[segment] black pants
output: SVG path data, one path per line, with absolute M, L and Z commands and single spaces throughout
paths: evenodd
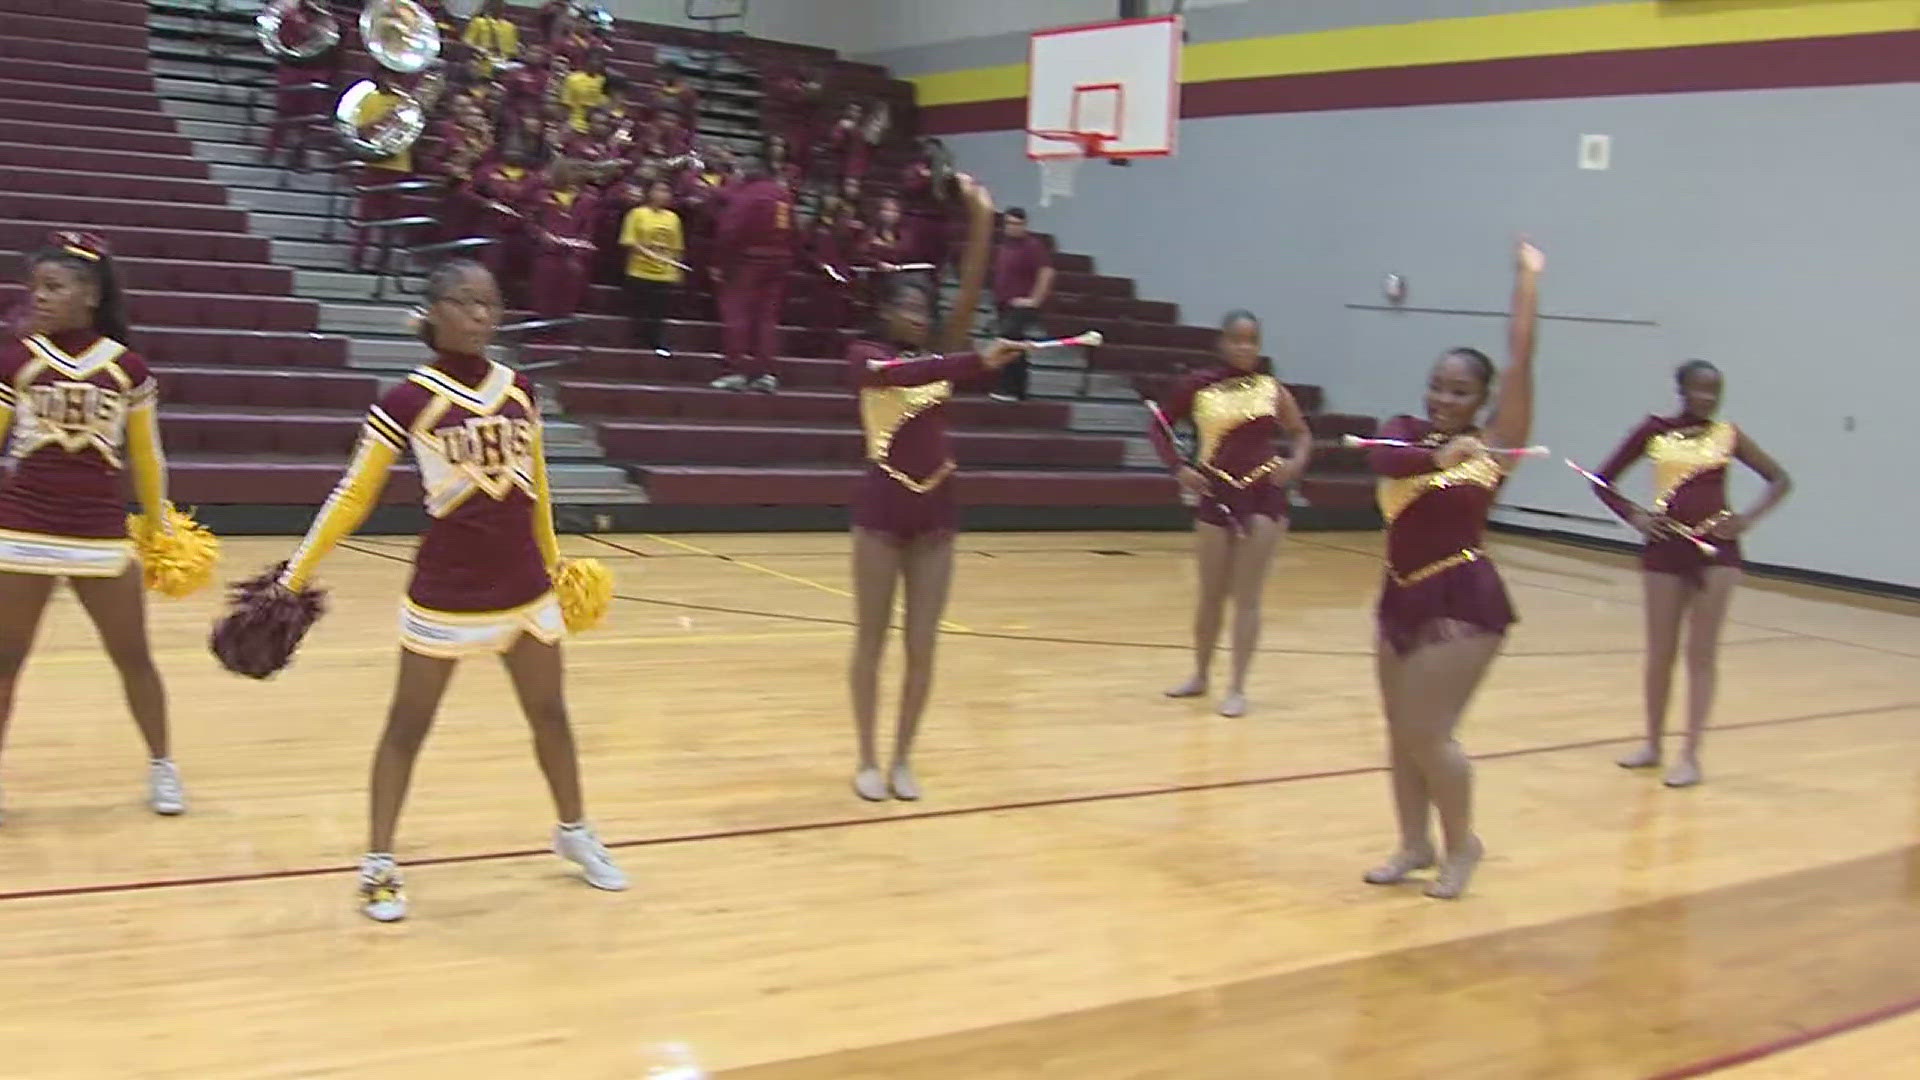
M 663 348 L 663 325 L 672 303 L 677 286 L 671 283 L 628 277 L 625 281 L 637 340 L 642 347 L 655 350 Z
M 1036 308 L 1000 306 L 997 333 L 1001 338 L 1009 340 L 1044 340 L 1044 330 L 1041 312 Z M 1021 400 L 1027 399 L 1029 380 L 1029 357 L 1023 354 L 1001 369 L 995 392 Z

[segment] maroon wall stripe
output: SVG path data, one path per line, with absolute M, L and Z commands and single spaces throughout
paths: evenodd
M 1920 81 L 1920 30 L 1832 37 L 1593 53 L 1252 78 L 1186 84 L 1182 102 L 1182 118 L 1647 94 L 1861 85 Z M 931 106 L 920 112 L 923 129 L 932 135 L 1021 129 L 1025 122 L 1025 98 Z

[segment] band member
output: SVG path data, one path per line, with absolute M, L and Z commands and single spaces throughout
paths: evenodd
M 1688 723 L 1680 757 L 1664 778 L 1669 787 L 1688 787 L 1702 781 L 1698 752 L 1716 691 L 1718 647 L 1733 593 L 1742 575 L 1741 537 L 1790 493 L 1793 484 L 1785 470 L 1741 429 L 1717 418 L 1724 384 L 1720 370 L 1704 359 L 1684 363 L 1676 373 L 1681 409 L 1672 417 L 1649 416 L 1596 472 L 1609 485 L 1643 455 L 1653 463 L 1657 494 L 1648 513 L 1607 488 L 1595 488 L 1600 498 L 1646 538 L 1641 557 L 1646 607 L 1647 651 L 1644 684 L 1646 743 L 1618 762 L 1625 768 L 1654 768 L 1661 763 L 1667 708 L 1683 622 L 1687 627 Z M 1737 460 L 1768 482 L 1760 500 L 1744 514 L 1731 511 L 1726 493 L 1730 467 Z
M 405 192 L 393 190 L 393 186 L 413 179 L 414 162 L 412 146 L 408 145 L 384 157 L 362 162 L 356 180 L 364 188 L 357 200 L 356 212 L 360 223 L 394 220 L 399 217 L 404 206 Z M 375 90 L 360 101 L 354 121 L 363 135 L 373 131 L 408 99 L 394 72 L 378 66 L 374 72 Z M 366 224 L 355 225 L 349 256 L 351 266 L 360 268 L 372 231 Z
M 685 252 L 681 220 L 672 208 L 672 190 L 664 180 L 656 180 L 650 185 L 647 204 L 628 211 L 620 235 L 620 246 L 627 251 L 626 284 L 639 344 L 663 356 L 669 355 L 663 337 L 664 322 L 684 277 L 680 263 Z
M 1531 430 L 1537 281 L 1545 260 L 1539 250 L 1524 242 L 1519 245 L 1509 336 L 1510 359 L 1491 418 L 1483 429 L 1475 420 L 1493 395 L 1493 362 L 1476 349 L 1455 349 L 1441 356 L 1428 378 L 1425 420 L 1400 415 L 1383 426 L 1380 436 L 1417 445 L 1371 451 L 1372 470 L 1379 475 L 1379 501 L 1388 525 L 1385 579 L 1377 611 L 1377 671 L 1388 731 L 1393 796 L 1401 835 L 1399 850 L 1364 876 L 1369 884 L 1394 884 L 1434 862 L 1428 810 L 1437 810 L 1446 844 L 1445 860 L 1425 895 L 1450 900 L 1463 894 L 1485 850 L 1473 827 L 1472 766 L 1455 737 L 1457 726 L 1516 618 L 1504 585 L 1482 547 L 1486 518 L 1513 458 L 1497 451 L 1524 448 Z
M 727 372 L 711 384 L 716 389 L 777 392 L 780 383 L 772 370 L 780 339 L 780 320 L 796 246 L 792 193 L 780 182 L 758 171 L 726 199 L 716 237 L 716 271 L 720 275 L 719 298 Z
M 123 296 L 110 252 L 97 236 L 62 232 L 28 258 L 28 337 L 0 342 L 0 435 L 10 435 L 6 454 L 13 468 L 0 481 L 0 742 L 4 739 L 18 679 L 54 586 L 65 577 L 94 626 L 117 673 L 148 753 L 148 805 L 159 815 L 181 814 L 187 806 L 180 775 L 171 758 L 166 694 L 150 650 L 142 585 L 183 596 L 208 580 L 216 553 L 212 537 L 166 502 L 166 466 L 159 439 L 155 383 L 143 358 L 129 349 Z M 131 523 L 125 513 L 123 485 L 129 475 L 143 515 Z
M 477 58 L 483 61 L 485 72 L 492 73 L 519 56 L 519 34 L 517 26 L 506 17 L 505 0 L 486 0 L 481 13 L 470 19 L 461 37 L 462 42 L 473 50 Z
M 316 118 L 325 118 L 331 109 L 344 51 L 338 43 L 338 22 L 321 0 L 299 0 L 284 13 L 278 30 L 279 45 L 288 50 L 301 50 L 310 42 L 318 42 L 325 33 L 333 33 L 336 41 L 314 55 L 304 58 L 289 54 L 276 57 L 276 115 L 266 137 L 269 158 L 290 134 L 294 137 L 294 166 L 303 166 L 307 132 Z
M 1232 682 L 1219 707 L 1219 715 L 1236 718 L 1246 713 L 1245 679 L 1258 647 L 1266 576 L 1287 524 L 1287 488 L 1306 472 L 1312 445 L 1312 434 L 1289 390 L 1262 364 L 1260 321 L 1248 311 L 1234 311 L 1223 321 L 1218 344 L 1221 363 L 1186 378 L 1161 406 L 1162 420 L 1148 429 L 1155 448 L 1189 495 L 1198 500 L 1195 507 L 1199 587 L 1194 625 L 1194 670 L 1188 681 L 1166 692 L 1168 697 L 1187 698 L 1205 695 L 1228 598 L 1235 606 Z M 1198 431 L 1199 448 L 1194 463 L 1183 462 L 1169 426 L 1190 420 Z M 1288 457 L 1278 456 L 1275 443 L 1283 434 L 1291 445 Z
M 525 57 L 521 64 L 499 76 L 504 95 L 505 111 L 503 126 L 509 128 L 516 126 L 527 116 L 543 116 L 548 87 L 552 76 L 550 66 L 551 53 L 547 46 L 538 43 L 528 45 Z
M 859 394 L 868 465 L 852 506 L 852 560 L 857 628 L 849 675 L 859 757 L 852 787 L 863 800 L 919 799 L 921 792 L 911 767 L 911 752 L 932 685 L 935 645 L 950 586 L 957 515 L 953 479 L 955 471 L 943 408 L 955 381 L 1005 366 L 1019 347 L 1002 341 L 983 356 L 962 352 L 983 282 L 993 214 L 991 195 L 969 178 L 962 185 L 972 221 L 958 299 L 937 340 L 954 352 L 926 357 L 932 308 L 929 281 L 903 278 L 894 283 L 881 313 L 881 329 L 849 348 L 850 377 Z M 892 616 L 895 591 L 905 582 L 905 673 L 894 751 L 889 773 L 880 772 L 876 743 L 878 672 Z
M 578 183 L 578 166 L 563 160 L 549 167 L 549 187 L 535 198 L 528 225 L 534 253 L 530 292 L 533 312 L 541 319 L 566 318 L 576 314 L 584 297 L 594 253 L 593 239 L 596 222 L 596 196 Z
M 587 133 L 590 111 L 607 104 L 607 53 L 600 48 L 588 52 L 582 67 L 569 73 L 563 82 L 560 99 L 569 109 L 569 121 L 575 133 Z
M 523 145 L 517 143 L 509 146 L 500 160 L 481 169 L 471 188 L 481 205 L 480 234 L 496 242 L 485 249 L 484 260 L 496 280 L 517 282 L 525 279 L 533 253 L 532 236 L 528 227 L 528 217 L 543 186 L 542 173 L 531 167 L 530 156 Z
M 372 768 L 368 852 L 361 860 L 359 884 L 363 913 L 380 922 L 398 921 L 408 913 L 393 838 L 415 763 L 458 661 L 474 656 L 501 656 L 533 733 L 535 751 L 559 815 L 553 850 L 581 867 L 588 883 L 603 890 L 624 890 L 629 883 L 586 821 L 576 751 L 565 702 L 560 641 L 569 630 L 585 629 L 602 615 L 612 588 L 603 568 L 561 558 L 553 521 L 539 410 L 527 379 L 485 357 L 503 308 L 493 277 L 480 265 L 459 259 L 436 268 L 427 281 L 420 335 L 436 355 L 370 408 L 352 463 L 289 561 L 238 588 L 234 609 L 214 631 L 214 652 L 230 670 L 262 678 L 284 666 L 319 608 L 309 583 L 323 556 L 365 522 L 399 456 L 410 450 L 420 465 L 431 523 L 421 540 L 401 613 L 398 681 Z

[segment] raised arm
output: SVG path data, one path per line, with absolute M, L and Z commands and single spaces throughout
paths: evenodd
M 958 179 L 969 219 L 968 234 L 960 263 L 960 288 L 952 307 L 935 340 L 937 349 L 946 353 L 961 352 L 968 343 L 985 279 L 995 211 L 990 190 L 969 176 L 961 175 Z
M 280 584 L 297 591 L 304 587 L 320 561 L 341 541 L 355 532 L 364 522 L 378 502 L 392 468 L 406 444 L 405 431 L 378 404 L 370 410 L 353 459 L 280 576 Z
M 1488 445 L 1511 449 L 1524 447 L 1530 438 L 1533 408 L 1533 360 L 1536 336 L 1538 297 L 1538 278 L 1544 267 L 1545 257 L 1538 248 L 1523 240 L 1518 244 L 1509 330 L 1509 361 L 1498 392 L 1498 403 L 1486 430 Z
M 1768 485 L 1758 500 L 1751 508 L 1715 528 L 1713 534 L 1729 539 L 1736 538 L 1771 511 L 1792 492 L 1793 482 L 1786 470 L 1741 430 L 1736 438 L 1735 457 L 1762 477 Z

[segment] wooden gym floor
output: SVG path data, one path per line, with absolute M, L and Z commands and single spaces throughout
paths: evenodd
M 1511 540 L 1495 546 L 1524 618 L 1466 728 L 1490 855 L 1468 899 L 1448 905 L 1358 880 L 1393 841 L 1367 644 L 1378 537 L 1316 534 L 1290 540 L 1275 569 L 1251 716 L 1235 722 L 1158 694 L 1181 676 L 1193 573 L 1182 535 L 966 535 L 920 765 L 926 802 L 870 806 L 850 795 L 843 536 L 565 537 L 616 569 L 622 594 L 609 625 L 569 646 L 570 687 L 594 819 L 636 882 L 626 895 L 594 893 L 544 850 L 552 815 L 502 674 L 486 663 L 460 674 L 424 756 L 401 832 L 415 918 L 377 927 L 354 910 L 351 867 L 364 842 L 364 777 L 392 679 L 394 606 L 410 541 L 356 539 L 322 570 L 336 603 L 291 671 L 263 685 L 224 675 L 203 647 L 217 595 L 152 607 L 192 812 L 171 821 L 144 812 L 142 761 L 114 679 L 75 604 L 62 594 L 27 670 L 5 759 L 0 852 L 0 1075 L 10 1078 L 523 1077 L 620 1080 L 644 1075 L 649 1045 L 685 1041 L 715 1073 L 747 1080 L 1533 1077 L 1913 1077 L 1920 1058 L 1920 609 L 1756 583 L 1737 598 L 1703 788 L 1675 793 L 1610 763 L 1638 730 L 1638 578 L 1624 559 Z M 227 577 L 283 556 L 290 541 L 231 540 Z

